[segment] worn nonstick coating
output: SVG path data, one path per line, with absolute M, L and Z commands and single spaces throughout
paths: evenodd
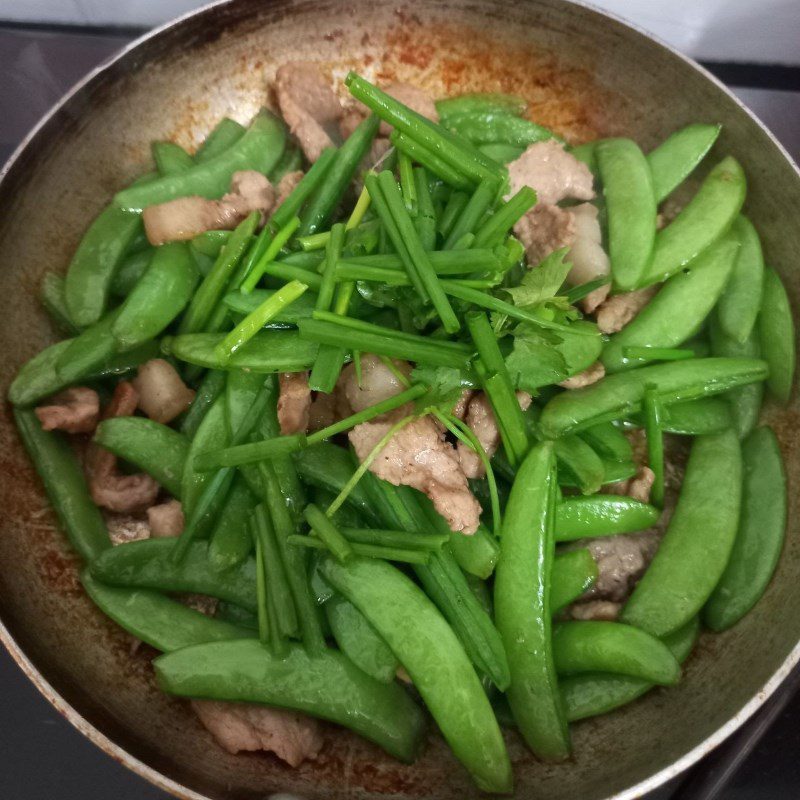
M 554 127 L 573 141 L 627 132 L 648 148 L 679 126 L 692 121 L 723 122 L 724 130 L 711 159 L 730 152 L 743 162 L 749 179 L 747 211 L 762 234 L 767 260 L 783 274 L 796 308 L 800 306 L 797 260 L 800 249 L 800 177 L 781 147 L 735 99 L 695 65 L 637 31 L 598 12 L 560 0 L 468 2 L 425 0 L 404 7 L 380 0 L 367 3 L 242 0 L 213 6 L 150 35 L 92 76 L 53 111 L 14 158 L 0 186 L 0 336 L 4 349 L 0 378 L 3 393 L 19 366 L 55 337 L 35 295 L 44 271 L 65 269 L 83 231 L 116 189 L 149 167 L 149 141 L 173 138 L 187 147 L 196 144 L 223 114 L 245 121 L 269 98 L 267 89 L 277 64 L 302 57 L 322 61 L 339 76 L 352 66 L 377 79 L 405 78 L 440 94 L 474 90 L 513 91 L 528 98 L 535 120 Z M 6 645 L 42 691 L 91 739 L 139 773 L 181 797 L 250 800 L 282 789 L 311 798 L 471 798 L 479 794 L 437 736 L 416 765 L 402 766 L 345 731 L 331 727 L 320 760 L 293 771 L 268 754 L 230 756 L 217 747 L 184 704 L 162 695 L 154 686 L 148 651 L 130 655 L 130 639 L 94 609 L 76 582 L 76 560 L 65 545 L 5 408 L 1 423 L 0 611 Z M 635 796 L 677 773 L 721 740 L 759 706 L 797 660 L 800 635 L 800 561 L 796 487 L 799 467 L 796 400 L 789 409 L 767 411 L 779 434 L 789 473 L 790 523 L 786 548 L 773 583 L 756 610 L 730 633 L 703 637 L 678 688 L 656 691 L 622 711 L 574 726 L 574 759 L 550 767 L 534 761 L 514 734 L 507 735 L 517 778 L 516 796 L 571 800 Z

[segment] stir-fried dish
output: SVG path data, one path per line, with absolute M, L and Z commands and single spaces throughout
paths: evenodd
M 501 727 L 515 728 L 540 760 L 561 760 L 570 754 L 569 723 L 618 708 L 657 686 L 674 686 L 702 626 L 717 632 L 737 624 L 765 591 L 781 552 L 786 514 L 785 474 L 775 434 L 758 422 L 765 390 L 780 404 L 789 401 L 794 369 L 792 314 L 778 273 L 765 265 L 758 233 L 743 213 L 746 177 L 736 158 L 712 153 L 719 125 L 689 124 L 646 153 L 629 138 L 570 143 L 526 118 L 525 102 L 511 95 L 475 94 L 437 100 L 409 84 L 377 87 L 352 72 L 336 91 L 313 63 L 289 63 L 278 69 L 275 86 L 280 115 L 262 109 L 247 127 L 223 118 L 193 155 L 170 141 L 152 144 L 155 169 L 119 192 L 88 229 L 65 275 L 47 274 L 41 299 L 66 337 L 25 363 L 9 391 L 20 432 L 73 547 L 84 560 L 82 586 L 100 609 L 135 638 L 162 653 L 153 663 L 162 690 L 189 699 L 199 718 L 226 751 L 267 750 L 292 765 L 316 758 L 331 731 L 319 719 L 347 727 L 402 761 L 412 762 L 434 724 L 481 790 L 508 793 L 514 779 Z

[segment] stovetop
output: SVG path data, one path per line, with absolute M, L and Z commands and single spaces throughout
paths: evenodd
M 166 800 L 167 796 L 111 759 L 71 727 L 26 679 L 5 650 L 0 650 L 0 797 L 12 800 L 53 800 L 64 798 L 91 800 Z M 0 163 L 4 161 L 33 125 L 71 85 L 137 35 L 139 31 L 11 24 L 0 25 Z M 768 800 L 800 797 L 800 724 L 799 671 L 743 729 L 690 771 L 642 800 Z M 800 160 L 800 68 L 713 63 L 708 65 L 767 124 L 796 160 Z

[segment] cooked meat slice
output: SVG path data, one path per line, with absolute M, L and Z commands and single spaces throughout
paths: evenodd
M 216 614 L 219 604 L 219 600 L 211 596 L 193 593 L 180 595 L 180 602 L 187 607 L 207 616 L 212 617 Z
M 105 513 L 104 517 L 109 536 L 113 545 L 118 545 L 134 541 L 144 540 L 151 537 L 151 531 L 147 521 L 140 518 L 128 515 L 109 513 Z
M 610 276 L 610 260 L 602 246 L 602 236 L 597 207 L 589 203 L 583 203 L 570 209 L 574 224 L 574 236 L 567 258 L 573 265 L 566 279 L 572 286 Z M 587 313 L 591 313 L 608 295 L 610 288 L 610 283 L 595 290 L 582 300 L 582 306 Z
M 491 458 L 498 449 L 500 442 L 500 432 L 488 398 L 483 392 L 478 392 L 473 396 L 468 405 L 465 420 L 470 429 L 474 432 L 477 438 L 487 455 Z M 485 474 L 485 470 L 478 454 L 461 442 L 457 442 L 458 459 L 467 478 L 482 478 Z M 528 409 L 532 401 L 531 395 L 519 390 L 516 394 L 519 403 L 523 411 Z
M 603 334 L 612 334 L 618 332 L 634 319 L 656 294 L 658 287 L 648 287 L 640 290 L 614 295 L 600 304 L 596 311 L 596 319 L 598 327 Z
M 60 430 L 74 434 L 93 432 L 98 423 L 100 403 L 98 393 L 87 387 L 73 387 L 65 390 L 52 397 L 45 404 L 35 408 L 35 413 L 45 431 Z
M 658 530 L 652 529 L 641 533 L 597 538 L 581 542 L 589 549 L 598 565 L 598 578 L 593 587 L 585 593 L 584 599 L 599 599 L 617 602 L 624 601 L 646 569 L 657 551 L 661 536 Z
M 452 408 L 451 413 L 457 418 L 463 421 L 466 416 L 468 407 L 471 400 L 475 394 L 474 390 L 468 389 L 464 389 L 455 405 Z
M 531 187 L 536 191 L 539 204 L 548 205 L 555 204 L 566 198 L 573 198 L 581 200 L 591 200 L 594 196 L 592 174 L 588 167 L 565 150 L 563 146 L 554 140 L 549 140 L 530 144 L 519 157 L 508 165 L 510 184 L 508 194 L 512 195 L 525 186 Z
M 205 700 L 194 700 L 191 705 L 203 724 L 212 734 L 221 746 L 230 753 L 262 750 L 271 751 L 293 767 L 299 766 L 304 760 L 315 760 L 324 743 L 321 728 L 317 720 L 293 711 L 252 704 L 222 702 Z
M 297 170 L 285 174 L 280 180 L 277 186 L 277 197 L 274 204 L 277 209 L 294 190 L 305 175 L 302 170 Z
M 149 243 L 159 245 L 166 242 L 188 240 L 208 230 L 233 229 L 253 211 L 260 211 L 263 217 L 272 209 L 275 199 L 275 191 L 268 179 L 260 173 L 250 170 L 235 172 L 232 177 L 230 191 L 219 200 L 212 200 L 198 196 L 183 197 L 145 208 L 142 213 L 142 218 Z
M 151 534 L 155 538 L 178 537 L 183 531 L 185 522 L 181 502 L 176 499 L 172 499 L 164 503 L 152 506 L 147 509 L 147 516 Z
M 309 411 L 308 430 L 313 432 L 329 426 L 336 421 L 336 401 L 334 393 L 329 393 L 316 392 L 311 402 Z
M 554 251 L 570 246 L 575 240 L 576 227 L 574 218 L 569 209 L 562 209 L 555 205 L 537 204 L 514 225 L 515 234 L 525 248 L 529 266 L 534 267 Z
M 154 503 L 159 491 L 159 484 L 151 477 L 143 473 L 127 475 L 120 472 L 114 454 L 92 442 L 87 450 L 85 464 L 90 493 L 94 501 L 97 505 L 112 511 L 125 513 L 143 510 Z M 135 412 L 138 402 L 138 394 L 132 384 L 123 380 L 116 387 L 112 398 L 103 415 L 104 419 L 121 416 L 130 416 Z
M 281 113 L 292 133 L 298 140 L 308 160 L 314 163 L 325 148 L 333 145 L 331 134 L 344 113 L 342 107 L 330 85 L 322 75 L 317 65 L 312 62 L 288 62 L 277 70 L 275 84 L 278 101 Z
M 365 113 L 357 108 L 353 107 L 345 110 L 339 122 L 339 129 L 342 139 L 348 139 L 365 118 Z
M 641 465 L 635 476 L 628 480 L 606 485 L 602 491 L 612 494 L 628 496 L 634 499 L 645 503 L 649 502 L 650 494 L 655 478 L 654 472 L 647 466 Z
M 406 485 L 417 489 L 427 495 L 440 515 L 446 519 L 451 530 L 468 534 L 474 533 L 478 526 L 481 510 L 479 503 L 469 490 L 466 477 L 459 463 L 455 449 L 445 440 L 444 435 L 429 415 L 416 419 L 394 434 L 372 463 L 369 469 L 379 477 L 397 486 Z M 392 426 L 391 421 L 376 421 L 358 425 L 350 431 L 349 438 L 360 461 L 364 461 Z
M 308 384 L 308 372 L 300 372 L 296 373 L 279 373 L 279 396 L 277 404 L 277 415 L 282 435 L 287 435 L 305 432 L 309 425 L 309 415 L 311 404 L 311 391 Z
M 349 365 L 342 371 L 344 392 L 352 412 L 358 412 L 403 392 L 406 388 L 396 375 L 384 362 L 379 356 L 369 353 L 361 354 L 361 383 L 359 384 L 353 363 Z M 393 360 L 392 364 L 399 373 L 407 377 L 411 374 L 411 368 L 407 361 Z
M 575 389 L 590 385 L 602 379 L 605 375 L 605 370 L 603 365 L 599 360 L 585 370 L 560 382 L 559 386 L 569 389 Z
M 584 602 L 577 602 L 571 605 L 568 609 L 568 613 L 571 618 L 575 620 L 602 621 L 615 621 L 618 619 L 622 604 L 618 602 L 614 602 L 605 600 L 592 600 Z
M 588 294 L 580 301 L 583 309 L 587 314 L 594 313 L 599 306 L 604 302 L 609 295 L 611 287 L 610 282 L 599 287 Z
M 150 360 L 139 366 L 133 385 L 138 393 L 138 406 L 150 419 L 166 425 L 188 409 L 195 396 L 195 392 L 187 387 L 174 367 L 168 361 L 159 358 Z

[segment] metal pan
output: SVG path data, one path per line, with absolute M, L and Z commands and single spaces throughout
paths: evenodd
M 44 270 L 65 268 L 83 231 L 114 190 L 146 167 L 150 140 L 170 138 L 193 146 L 224 113 L 246 121 L 261 104 L 270 102 L 267 88 L 277 64 L 300 57 L 322 61 L 339 75 L 352 66 L 377 79 L 410 79 L 438 95 L 473 90 L 514 91 L 529 99 L 535 120 L 555 127 L 574 141 L 627 132 L 648 148 L 677 127 L 692 121 L 720 121 L 725 127 L 715 152 L 732 153 L 744 163 L 749 181 L 747 211 L 762 234 L 768 260 L 784 275 L 796 308 L 800 308 L 800 274 L 795 268 L 800 245 L 800 175 L 778 143 L 726 90 L 698 66 L 625 24 L 591 9 L 560 0 L 464 2 L 425 0 L 401 7 L 385 0 L 364 3 L 237 0 L 207 7 L 145 37 L 89 77 L 52 111 L 11 159 L 0 185 L 0 337 L 4 350 L 0 378 L 3 393 L 19 365 L 55 337 L 35 297 Z M 141 775 L 180 797 L 246 800 L 285 790 L 308 798 L 471 798 L 479 795 L 440 739 L 434 736 L 422 759 L 413 766 L 402 766 L 345 731 L 330 728 L 320 761 L 293 770 L 267 755 L 229 755 L 216 746 L 185 705 L 161 694 L 154 685 L 148 654 L 129 655 L 129 638 L 95 610 L 76 583 L 76 558 L 67 551 L 5 409 L 1 421 L 0 615 L 3 641 L 40 690 L 89 738 Z M 514 734 L 508 739 L 517 778 L 516 796 L 564 800 L 637 797 L 681 771 L 729 735 L 764 702 L 800 657 L 800 538 L 796 490 L 800 460 L 797 445 L 797 402 L 788 409 L 766 411 L 781 437 L 790 481 L 790 527 L 785 552 L 768 595 L 740 625 L 724 635 L 703 637 L 678 688 L 655 691 L 625 710 L 574 726 L 575 757 L 568 763 L 550 767 L 534 761 Z

